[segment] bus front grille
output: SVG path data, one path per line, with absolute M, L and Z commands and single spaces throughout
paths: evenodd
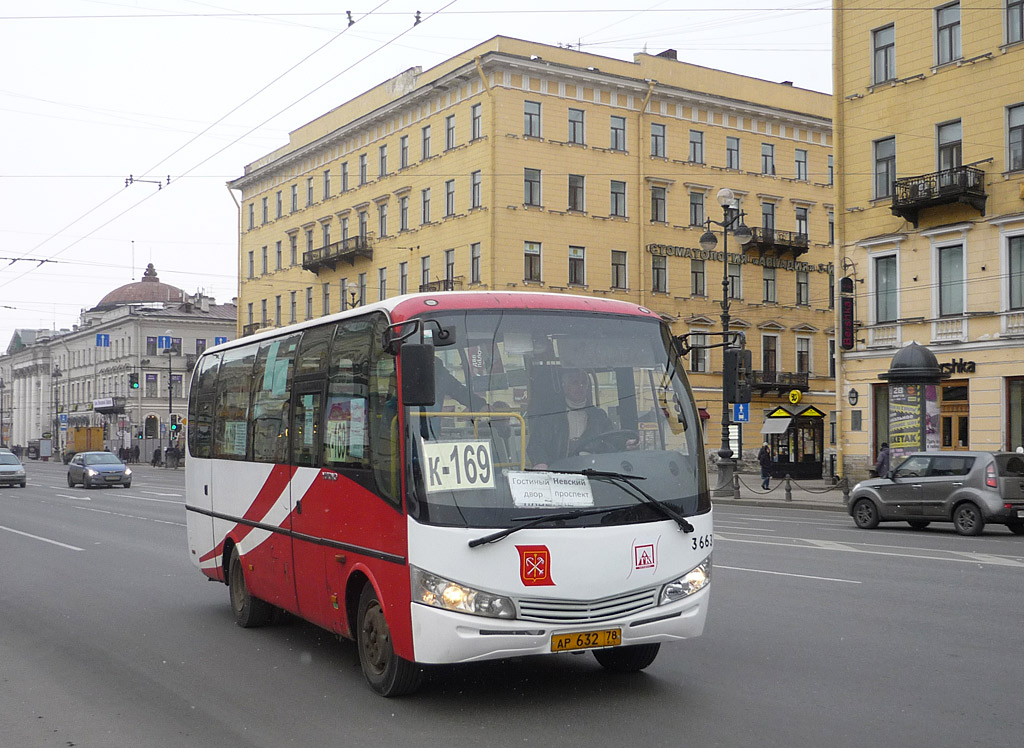
M 592 601 L 582 601 L 547 599 L 519 599 L 519 619 L 552 623 L 584 623 L 604 621 L 634 614 L 655 607 L 657 603 L 658 588 L 652 588 Z

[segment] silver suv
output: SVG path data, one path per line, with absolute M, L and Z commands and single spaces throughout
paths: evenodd
M 952 522 L 960 535 L 979 535 L 987 523 L 1004 524 L 1015 534 L 1024 536 L 1024 453 L 957 452 L 924 452 L 911 454 L 887 475 L 859 482 L 851 493 L 848 509 L 858 528 L 873 529 L 882 521 L 906 521 L 913 529 L 923 529 L 933 521 Z

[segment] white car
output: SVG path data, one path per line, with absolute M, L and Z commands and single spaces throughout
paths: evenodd
M 8 450 L 4 449 L 0 454 L 0 485 L 17 485 L 23 488 L 26 486 L 26 473 L 24 467 L 18 457 Z

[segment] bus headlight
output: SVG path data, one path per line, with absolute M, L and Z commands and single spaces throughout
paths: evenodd
M 489 593 L 462 585 L 411 566 L 412 600 L 419 603 L 448 610 L 481 616 L 510 619 L 515 617 L 514 606 L 510 598 Z
M 680 600 L 693 594 L 707 586 L 710 582 L 711 566 L 711 557 L 709 556 L 697 566 L 681 577 L 666 584 L 662 589 L 659 605 L 663 605 Z

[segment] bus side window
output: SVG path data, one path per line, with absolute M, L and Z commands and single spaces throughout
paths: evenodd
M 366 469 L 371 466 L 368 445 L 368 407 L 371 330 L 369 320 L 362 318 L 339 323 L 329 358 L 327 396 L 324 410 L 323 465 L 327 467 Z
M 260 347 L 253 374 L 252 445 L 253 460 L 257 462 L 284 463 L 288 461 L 287 424 L 287 411 L 293 376 L 295 358 L 300 336 L 296 334 L 283 339 L 264 341 Z
M 370 439 L 372 459 L 377 487 L 381 496 L 396 502 L 399 498 L 400 433 L 398 411 L 397 378 L 395 357 L 385 352 L 378 342 L 382 339 L 383 318 L 380 318 L 378 328 L 373 336 L 372 369 L 370 385 Z
M 218 376 L 216 389 L 213 452 L 213 458 L 247 460 L 249 444 L 248 427 L 250 414 L 251 378 L 258 348 L 256 344 L 224 351 Z
M 216 397 L 216 386 L 220 355 L 215 353 L 202 359 L 194 377 L 190 392 L 188 423 L 188 445 L 190 454 L 195 457 L 208 458 L 212 455 L 214 409 Z

